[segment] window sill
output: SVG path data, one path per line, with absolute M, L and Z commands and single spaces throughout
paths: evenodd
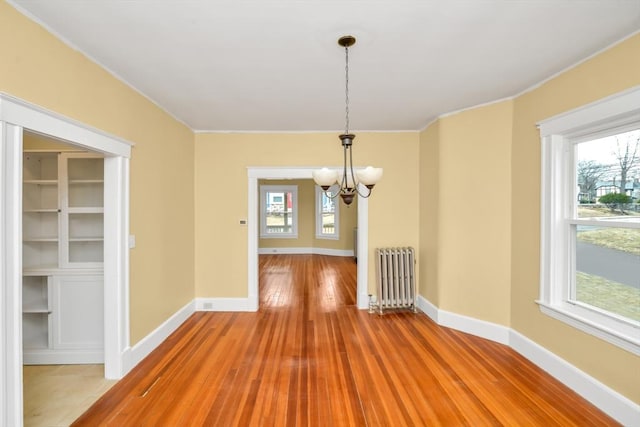
M 297 233 L 295 234 L 260 234 L 260 239 L 295 239 L 299 238 Z
M 634 354 L 640 356 L 640 328 L 625 322 L 621 322 L 614 318 L 609 316 L 577 306 L 568 304 L 560 305 L 552 305 L 542 301 L 535 301 L 540 307 L 541 312 L 591 335 L 595 336 L 621 348 Z
M 320 235 L 316 234 L 316 239 L 329 240 L 339 240 L 339 236 L 331 235 Z

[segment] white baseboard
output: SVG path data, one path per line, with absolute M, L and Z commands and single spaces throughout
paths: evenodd
M 195 298 L 195 310 L 197 311 L 240 312 L 251 312 L 256 311 L 253 307 L 249 299 L 250 298 Z
M 418 297 L 418 308 L 420 309 L 439 325 L 451 328 L 496 342 L 507 345 L 509 344 L 509 334 L 511 329 L 504 326 L 481 320 L 439 309 L 425 298 L 420 295 Z
M 585 373 L 553 353 L 516 331 L 510 330 L 509 346 L 570 388 L 597 407 L 623 425 L 630 427 L 640 427 L 640 406 L 614 390 Z
M 309 247 L 291 247 L 287 248 L 258 248 L 258 254 L 312 254 L 333 256 L 350 257 L 354 256 L 353 250 L 344 250 L 323 248 Z
M 191 301 L 175 313 L 157 328 L 132 347 L 127 348 L 123 354 L 124 375 L 132 369 L 154 350 L 190 316 L 195 312 L 195 301 Z
M 422 311 L 430 318 L 436 323 L 439 324 L 438 313 L 439 312 L 438 308 L 425 298 L 418 294 L 417 303 L 418 308 Z
M 100 349 L 92 350 L 57 350 L 25 350 L 23 354 L 23 364 L 28 365 L 47 365 L 70 364 L 100 364 L 104 363 L 104 350 Z
M 541 368 L 623 425 L 631 427 L 640 427 L 640 406 L 577 368 L 558 356 L 518 332 L 504 326 L 441 310 L 419 294 L 418 299 L 418 308 L 438 324 L 447 327 L 507 345 Z

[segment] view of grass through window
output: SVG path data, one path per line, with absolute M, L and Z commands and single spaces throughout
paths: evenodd
M 575 300 L 635 321 L 640 321 L 640 129 L 578 144 L 576 173 L 578 197 L 577 219 L 598 220 L 597 224 L 592 223 L 586 224 L 578 222 L 576 226 L 576 253 Z

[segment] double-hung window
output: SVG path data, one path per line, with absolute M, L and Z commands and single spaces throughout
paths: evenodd
M 297 226 L 298 220 L 298 207 L 297 186 L 260 185 L 260 222 L 261 220 L 260 235 L 261 238 L 298 238 Z
M 640 354 L 640 92 L 640 91 L 639 88 L 543 121 L 539 125 L 542 141 L 541 232 L 541 283 L 539 303 L 542 312 L 593 335 L 597 336 L 636 354 Z
M 315 187 L 316 201 L 316 238 L 323 239 L 339 239 L 339 207 L 338 198 L 330 198 L 322 189 L 322 188 L 316 185 Z M 330 188 L 328 192 L 332 194 L 335 194 L 337 190 L 337 185 Z

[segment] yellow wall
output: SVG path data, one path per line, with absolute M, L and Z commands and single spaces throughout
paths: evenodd
M 0 46 L 5 60 L 0 67 L 0 91 L 72 118 L 135 143 L 131 160 L 131 232 L 136 235 L 137 247 L 131 251 L 130 282 L 131 343 L 134 344 L 158 326 L 185 304 L 194 298 L 193 280 L 194 228 L 193 171 L 194 153 L 193 134 L 191 130 L 78 52 L 65 45 L 41 27 L 25 17 L 4 1 L 0 1 Z
M 196 245 L 196 296 L 201 297 L 247 297 L 247 227 L 238 225 L 239 219 L 247 217 L 247 166 L 287 167 L 297 166 L 302 167 L 339 166 L 342 161 L 342 149 L 335 133 L 308 134 L 208 134 L 198 133 L 196 137 L 195 157 Z M 373 248 L 387 246 L 418 246 L 418 133 L 359 133 L 354 142 L 354 164 L 360 166 L 373 165 L 384 168 L 384 177 L 374 190 L 374 196 L 369 199 L 369 290 L 375 287 Z M 218 198 L 224 200 L 229 209 L 218 209 Z
M 427 247 L 426 281 L 421 288 L 422 295 L 436 295 L 439 308 L 448 311 L 507 326 L 510 321 L 510 209 L 511 205 L 510 174 L 512 101 L 506 101 L 440 118 L 437 123 L 437 129 L 423 131 L 421 153 L 425 168 L 424 183 L 433 193 L 423 191 L 421 196 L 429 199 L 422 202 L 427 211 L 420 213 L 426 228 L 423 242 Z M 435 183 L 428 183 L 429 178 L 433 178 Z M 431 272 L 431 262 L 436 271 Z M 433 206 L 425 206 L 430 200 Z
M 535 124 L 541 120 L 597 100 L 640 84 L 640 33 L 622 43 L 566 72 L 514 100 L 514 111 L 512 153 L 512 229 L 511 236 L 512 254 L 511 327 L 636 402 L 640 403 L 640 359 L 630 353 L 542 314 L 535 302 L 539 295 L 540 237 L 540 136 Z
M 259 238 L 259 248 L 315 248 L 343 250 L 354 250 L 353 228 L 357 226 L 357 197 L 349 207 L 341 203 L 339 197 L 336 201 L 339 212 L 339 239 L 320 239 L 316 237 L 315 198 L 315 183 L 310 179 L 300 180 L 259 180 L 259 185 L 296 185 L 298 196 L 298 239 L 280 238 Z
M 436 121 L 420 134 L 420 173 L 419 178 L 420 202 L 420 230 L 419 251 L 417 255 L 421 276 L 419 291 L 422 296 L 436 306 L 440 306 L 440 287 L 438 271 L 439 259 L 439 251 L 438 247 L 439 237 L 439 221 L 438 208 L 440 201 L 440 164 L 439 159 L 440 137 L 440 122 Z

